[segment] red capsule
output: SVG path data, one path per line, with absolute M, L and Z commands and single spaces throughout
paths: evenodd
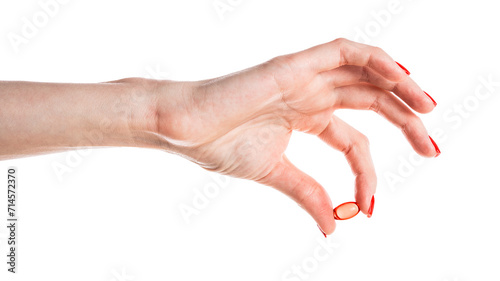
M 359 213 L 360 209 L 356 202 L 345 202 L 334 208 L 333 213 L 335 219 L 338 220 L 344 220 L 349 219 L 355 216 Z

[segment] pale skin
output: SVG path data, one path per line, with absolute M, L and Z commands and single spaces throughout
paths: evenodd
M 254 67 L 218 78 L 192 82 L 181 82 L 135 78 L 96 84 L 69 84 L 22 82 L 0 82 L 0 160 L 79 148 L 119 146 L 154 148 L 183 156 L 208 170 L 255 181 L 275 188 L 293 199 L 310 214 L 327 235 L 334 231 L 336 224 L 332 214 L 333 206 L 325 189 L 312 178 L 295 167 L 284 154 L 293 131 L 301 131 L 317 136 L 333 148 L 344 153 L 355 176 L 355 199 L 363 213 L 367 214 L 377 181 L 366 137 L 333 114 L 338 108 L 374 110 L 401 130 L 415 151 L 424 157 L 434 157 L 438 155 L 421 120 L 414 112 L 429 113 L 436 105 L 390 56 L 378 48 L 353 42 L 345 39 L 338 39 L 303 51 L 277 57 Z

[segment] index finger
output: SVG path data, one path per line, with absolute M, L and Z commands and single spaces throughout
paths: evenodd
M 398 82 L 403 80 L 408 76 L 409 72 L 402 66 L 396 62 L 384 51 L 380 48 L 351 41 L 343 38 L 340 38 L 333 41 L 313 47 L 297 53 L 291 54 L 294 61 L 301 65 L 306 65 L 310 70 L 318 73 L 336 68 L 345 65 L 352 65 L 369 67 L 390 81 Z

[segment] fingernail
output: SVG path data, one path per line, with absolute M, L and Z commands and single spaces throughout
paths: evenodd
M 436 101 L 426 92 L 424 90 L 424 92 L 429 98 L 433 103 L 435 107 L 437 105 Z
M 436 153 L 435 157 L 439 156 L 441 153 L 440 149 L 439 148 L 432 138 L 429 136 L 429 138 L 433 145 L 435 149 Z
M 370 207 L 369 207 L 367 216 L 369 219 L 372 215 L 374 207 L 375 200 L 374 198 L 374 194 L 371 199 Z
M 359 213 L 360 209 L 356 202 L 345 202 L 336 207 L 333 211 L 334 219 L 339 220 L 344 220 L 349 219 L 355 216 Z
M 326 233 L 323 231 L 319 225 L 318 223 L 317 225 L 318 227 L 320 231 L 321 231 L 325 238 L 327 237 Z
M 399 67 L 403 69 L 407 75 L 410 75 L 410 72 L 402 65 L 396 61 L 396 63 Z

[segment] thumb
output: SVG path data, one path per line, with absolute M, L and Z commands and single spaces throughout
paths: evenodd
M 323 187 L 311 177 L 300 170 L 296 167 L 283 155 L 282 159 L 273 169 L 270 173 L 259 181 L 260 183 L 271 186 L 290 197 L 311 215 L 321 229 L 327 234 L 333 233 L 336 225 L 334 220 L 332 203 L 327 193 Z

